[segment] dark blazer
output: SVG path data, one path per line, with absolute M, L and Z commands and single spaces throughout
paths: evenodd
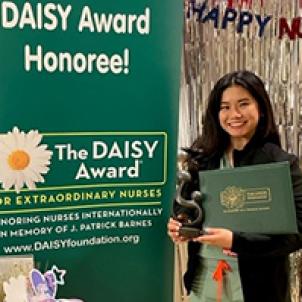
M 290 302 L 289 269 L 289 262 L 288 255 L 292 252 L 296 251 L 302 247 L 302 176 L 297 157 L 289 154 L 273 143 L 257 142 L 252 139 L 242 151 L 234 150 L 234 167 L 269 163 L 283 161 L 288 161 L 290 164 L 298 226 L 300 234 L 282 235 L 269 235 L 238 232 L 234 232 L 233 239 L 232 251 L 238 254 L 238 258 L 239 270 L 245 302 Z M 197 170 L 217 169 L 219 166 L 221 154 L 215 154 L 206 157 L 200 152 L 192 152 L 190 160 L 195 163 L 198 168 L 194 171 L 190 171 L 193 177 L 193 181 L 186 189 L 188 197 L 193 190 L 198 189 L 198 177 Z M 188 267 L 184 279 L 187 291 L 190 292 L 200 259 L 198 255 L 201 245 L 198 243 L 189 242 L 188 249 Z

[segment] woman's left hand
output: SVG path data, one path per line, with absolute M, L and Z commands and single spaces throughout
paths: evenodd
M 226 249 L 231 249 L 233 240 L 233 232 L 227 229 L 219 228 L 206 228 L 206 234 L 195 238 L 194 237 L 193 241 L 211 245 L 219 247 Z

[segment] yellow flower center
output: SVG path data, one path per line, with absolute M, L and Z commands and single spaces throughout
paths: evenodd
M 22 150 L 15 150 L 9 155 L 8 159 L 8 163 L 10 167 L 14 170 L 23 170 L 29 165 L 30 161 L 30 157 L 27 152 L 26 152 Z

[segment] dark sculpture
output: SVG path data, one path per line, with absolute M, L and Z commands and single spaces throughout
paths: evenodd
M 202 195 L 200 191 L 194 191 L 191 195 L 192 200 L 188 200 L 183 197 L 183 189 L 186 183 L 191 181 L 191 175 L 186 171 L 182 170 L 178 172 L 177 183 L 178 183 L 176 192 L 176 196 L 175 200 L 184 211 L 178 211 L 178 214 L 174 214 L 174 218 L 180 221 L 182 225 L 179 231 L 179 235 L 185 237 L 190 238 L 197 237 L 205 233 L 201 228 L 203 216 L 203 212 L 200 204 L 202 199 Z M 186 213 L 192 213 L 190 216 Z

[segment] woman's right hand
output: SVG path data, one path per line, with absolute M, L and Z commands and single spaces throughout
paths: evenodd
M 172 218 L 170 218 L 167 224 L 167 228 L 168 234 L 171 239 L 174 243 L 179 243 L 188 241 L 188 238 L 182 237 L 184 236 L 179 236 L 179 230 L 182 224 L 179 221 Z

